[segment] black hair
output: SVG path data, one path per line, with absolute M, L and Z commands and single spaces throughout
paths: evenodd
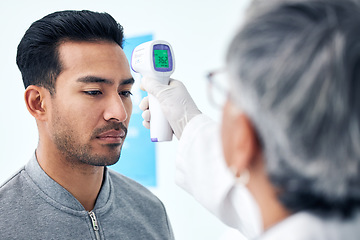
M 123 43 L 123 27 L 115 21 L 113 17 L 107 13 L 99 13 L 86 10 L 80 11 L 61 11 L 52 13 L 33 23 L 27 31 L 18 45 L 16 62 L 21 72 L 25 89 L 30 85 L 35 85 L 44 87 L 49 90 L 51 94 L 55 93 L 55 82 L 62 69 L 61 63 L 59 59 L 58 49 L 59 45 L 65 41 L 108 41 L 117 43 L 121 48 Z

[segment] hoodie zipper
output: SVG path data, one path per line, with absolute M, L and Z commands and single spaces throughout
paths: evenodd
M 99 227 L 97 219 L 95 213 L 92 211 L 90 211 L 88 212 L 91 220 L 93 229 L 95 234 L 96 240 L 101 240 L 99 232 Z

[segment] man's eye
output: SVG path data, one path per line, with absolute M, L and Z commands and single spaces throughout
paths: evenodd
M 102 94 L 102 92 L 97 90 L 94 90 L 90 91 L 84 91 L 85 94 L 92 96 L 94 96 Z
M 122 91 L 120 92 L 119 93 L 120 96 L 129 97 L 134 94 L 131 93 L 131 91 Z

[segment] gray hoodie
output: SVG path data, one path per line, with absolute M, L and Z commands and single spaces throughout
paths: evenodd
M 0 239 L 69 239 L 73 240 L 80 239 L 114 239 L 129 240 L 174 239 L 170 223 L 163 205 L 160 200 L 144 187 L 134 181 L 106 168 L 102 187 L 93 210 L 89 212 L 65 189 L 49 177 L 40 167 L 34 155 L 27 165 L 18 172 L 0 188 L 0 215 L 2 219 L 0 223 Z

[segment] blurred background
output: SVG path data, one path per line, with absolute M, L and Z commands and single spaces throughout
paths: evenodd
M 0 95 L 0 185 L 28 161 L 37 146 L 38 136 L 35 120 L 27 111 L 23 98 L 24 89 L 20 73 L 16 65 L 16 50 L 19 42 L 31 23 L 52 12 L 63 10 L 89 10 L 110 13 L 124 28 L 126 41 L 124 47 L 130 56 L 133 47 L 139 42 L 154 39 L 160 39 L 168 41 L 172 46 L 175 54 L 176 68 L 172 77 L 182 81 L 186 86 L 201 111 L 216 120 L 220 120 L 221 112 L 212 106 L 207 99 L 206 84 L 206 74 L 210 71 L 224 67 L 227 47 L 241 23 L 246 8 L 251 0 L 200 0 L 196 1 L 192 0 L 171 1 L 167 0 L 106 0 L 99 1 L 83 0 L 68 0 L 56 1 L 34 0 L 30 1 L 20 0 L 0 1 L 0 84 L 2 89 Z M 147 187 L 163 201 L 171 221 L 175 236 L 177 240 L 194 240 L 203 239 L 210 240 L 229 239 L 232 231 L 209 213 L 184 191 L 175 185 L 174 181 L 175 157 L 178 143 L 176 138 L 171 142 L 151 144 L 148 130 L 142 127 L 138 105 L 145 93 L 137 89 L 141 78 L 135 74 L 136 83 L 134 89 L 134 109 L 128 138 L 119 162 L 114 169 L 138 181 Z

